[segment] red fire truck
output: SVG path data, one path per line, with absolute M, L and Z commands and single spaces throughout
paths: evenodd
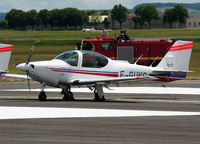
M 174 40 L 164 39 L 137 39 L 129 41 L 118 41 L 117 38 L 106 37 L 100 38 L 99 36 L 95 39 L 86 39 L 82 40 L 81 47 L 80 49 L 87 50 L 92 50 L 102 54 L 112 59 L 119 60 L 126 60 L 130 62 L 131 63 L 133 63 L 137 61 L 137 64 L 145 65 L 149 65 L 156 66 L 166 53 L 169 49 L 174 43 L 175 42 Z

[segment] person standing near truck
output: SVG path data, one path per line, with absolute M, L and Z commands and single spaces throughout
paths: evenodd
M 129 36 L 126 32 L 126 30 L 123 31 L 125 41 L 130 41 L 130 37 Z

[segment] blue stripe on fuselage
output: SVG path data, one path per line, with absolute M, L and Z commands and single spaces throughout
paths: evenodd
M 166 73 L 168 74 L 149 74 L 149 76 L 160 77 L 164 77 L 177 78 L 186 78 L 187 74 L 187 73 L 180 75 L 172 74 Z

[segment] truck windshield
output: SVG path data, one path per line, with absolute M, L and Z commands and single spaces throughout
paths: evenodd
M 61 54 L 56 57 L 55 58 L 55 59 L 59 59 L 64 61 L 70 65 L 73 66 L 77 66 L 78 64 L 78 53 L 73 51 L 68 51 L 70 52 L 65 52 Z

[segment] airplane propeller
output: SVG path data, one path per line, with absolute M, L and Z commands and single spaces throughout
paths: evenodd
M 30 50 L 27 58 L 26 65 L 28 65 L 31 59 L 34 48 L 34 46 L 32 46 Z
M 32 46 L 29 52 L 25 66 L 26 68 L 26 72 L 28 85 L 29 90 L 29 92 L 31 88 L 30 87 L 29 73 L 29 66 L 28 65 L 31 59 L 34 48 L 34 46 Z

